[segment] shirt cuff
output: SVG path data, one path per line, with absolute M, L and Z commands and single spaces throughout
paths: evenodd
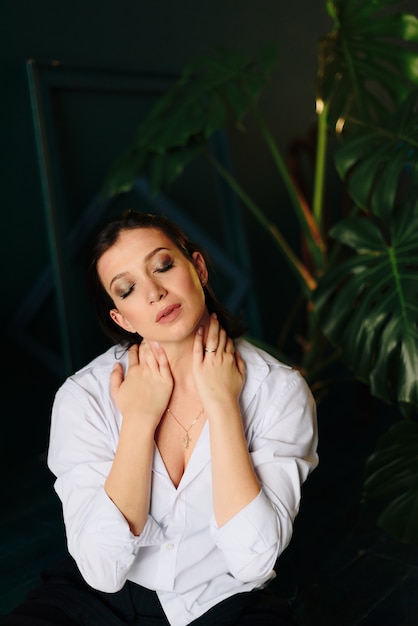
M 121 512 L 103 488 L 97 497 L 98 500 L 94 518 L 90 521 L 94 522 L 95 517 L 97 520 L 95 529 L 99 534 L 103 533 L 112 535 L 112 528 L 115 532 L 115 540 L 118 535 L 124 538 L 124 544 L 129 537 L 130 542 L 135 545 L 135 553 L 139 547 L 156 545 L 160 545 L 164 540 L 164 534 L 161 528 L 151 515 L 148 516 L 143 529 L 138 536 L 134 535 L 129 528 L 129 524 Z M 123 526 L 125 529 L 125 533 L 121 532 Z
M 239 579 L 268 579 L 271 575 L 278 554 L 279 540 L 279 526 L 276 513 L 264 493 L 260 491 L 256 498 L 225 524 L 219 528 L 213 518 L 211 525 L 211 532 L 218 548 L 222 550 L 227 561 L 232 574 Z

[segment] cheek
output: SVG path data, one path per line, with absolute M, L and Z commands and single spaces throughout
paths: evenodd
M 196 279 L 193 286 L 194 294 L 194 299 L 196 303 L 200 306 L 202 313 L 203 313 L 206 303 L 205 293 L 202 285 L 199 279 Z
M 199 278 L 194 275 L 190 277 L 188 287 L 189 296 L 195 301 L 205 303 L 205 296 L 203 288 Z
M 189 281 L 191 288 L 195 289 L 200 292 L 203 289 L 202 284 L 197 272 L 193 272 L 189 279 Z
M 121 315 L 127 322 L 134 326 L 136 326 L 144 320 L 144 313 L 143 308 L 139 302 L 135 302 L 130 296 L 128 303 L 128 299 L 124 301 L 119 305 L 118 310 Z

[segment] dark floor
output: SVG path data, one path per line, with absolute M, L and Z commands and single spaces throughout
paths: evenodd
M 320 449 L 320 465 L 305 484 L 303 502 L 292 542 L 281 558 L 277 578 L 273 583 L 279 592 L 287 596 L 293 603 L 295 614 L 301 626 L 418 626 L 418 546 L 405 546 L 391 539 L 376 528 L 376 513 L 370 505 L 361 501 L 361 490 L 364 461 L 373 448 L 380 429 L 384 428 L 384 419 L 375 408 L 374 415 L 358 415 L 349 407 L 334 409 L 319 408 Z M 44 458 L 40 457 L 0 475 L 2 509 L 0 521 L 0 571 L 1 575 L 0 614 L 5 613 L 21 601 L 27 591 L 38 583 L 40 572 L 60 558 L 65 550 L 60 507 L 52 487 L 52 478 L 44 463 Z

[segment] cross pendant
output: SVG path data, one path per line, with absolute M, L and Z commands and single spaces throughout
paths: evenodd
M 189 443 L 192 441 L 190 437 L 189 436 L 188 431 L 182 440 L 184 444 L 184 446 L 187 450 L 189 447 Z

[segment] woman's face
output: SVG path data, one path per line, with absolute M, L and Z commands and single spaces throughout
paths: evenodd
M 145 339 L 162 342 L 183 340 L 192 334 L 207 314 L 202 284 L 207 282 L 207 268 L 202 255 L 196 251 L 193 255 L 193 262 L 189 261 L 163 232 L 155 228 L 139 228 L 122 231 L 116 243 L 103 254 L 97 265 L 98 274 L 104 287 L 113 300 L 115 307 L 110 313 L 113 320 L 128 332 L 136 332 Z

